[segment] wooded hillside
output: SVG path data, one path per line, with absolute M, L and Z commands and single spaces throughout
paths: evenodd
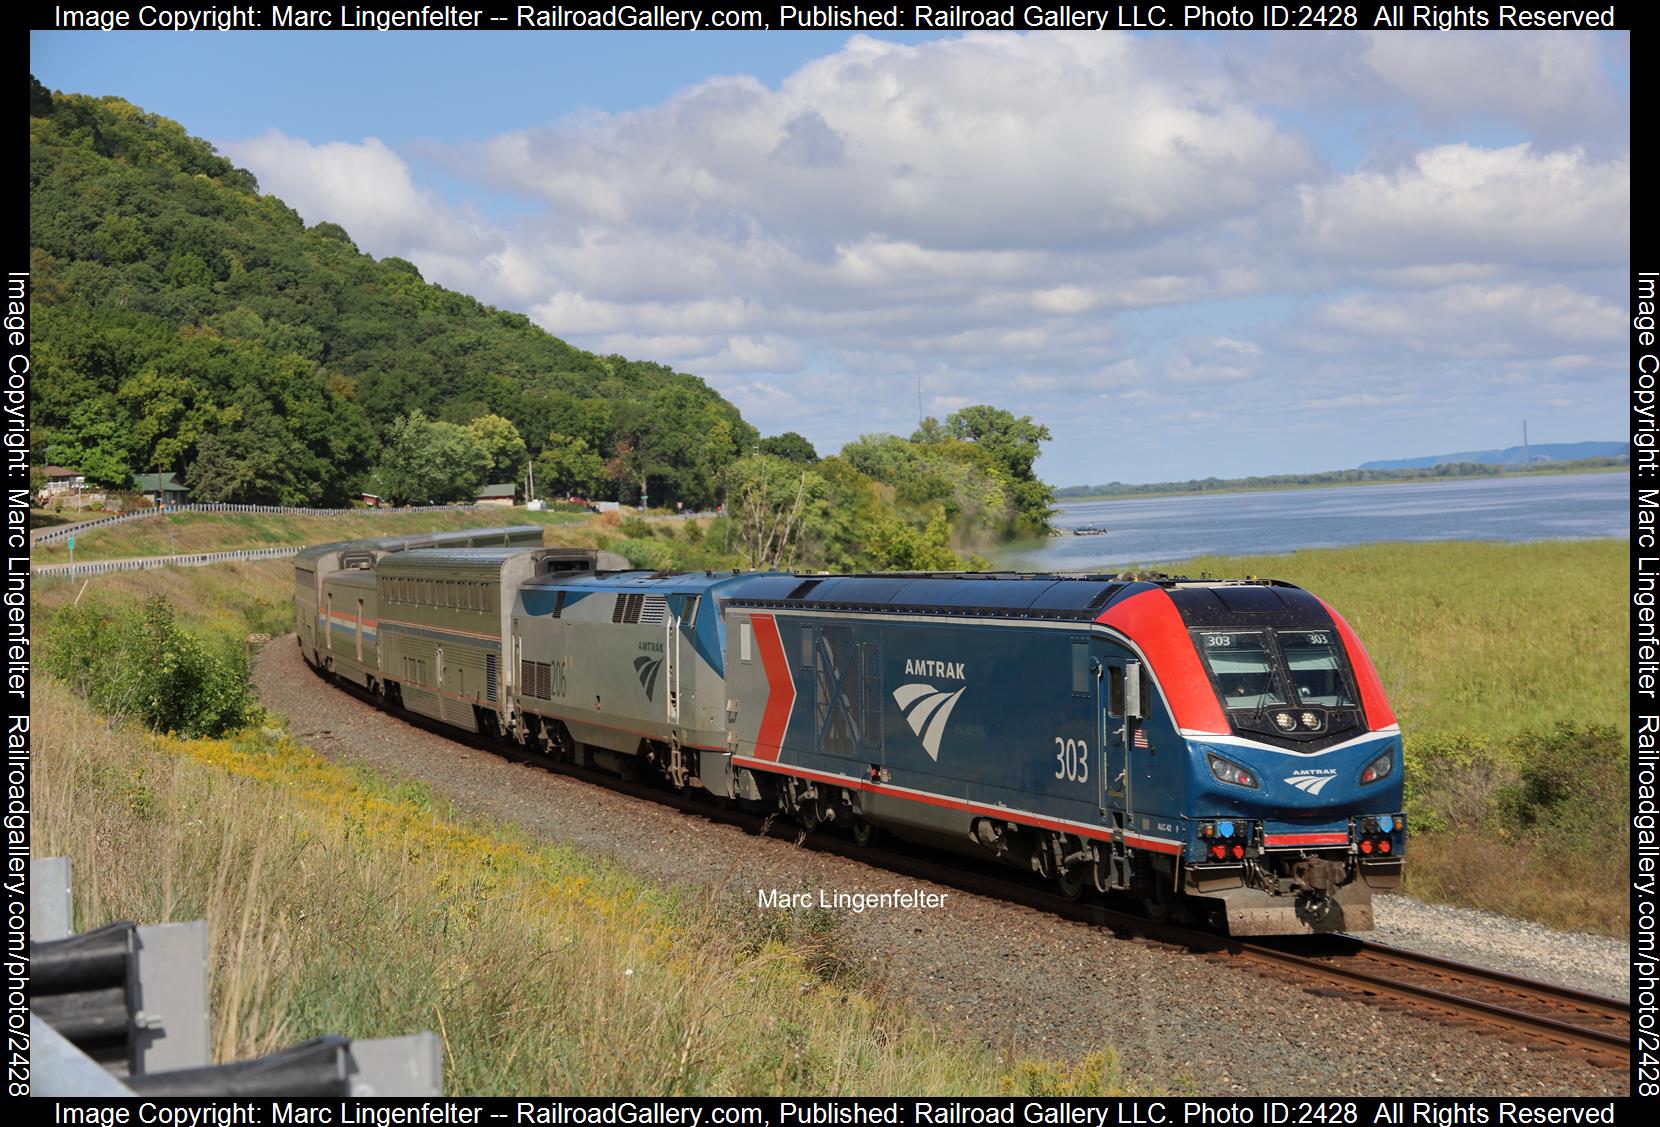
M 30 78 L 34 448 L 101 484 L 125 488 L 134 473 L 176 471 L 199 499 L 294 504 L 339 504 L 365 487 L 399 418 L 418 411 L 437 423 L 468 424 L 500 463 L 522 455 L 484 415 L 509 420 L 531 458 L 546 454 L 599 495 L 633 497 L 645 479 L 654 503 L 713 504 L 723 468 L 755 447 L 759 434 L 701 380 L 659 364 L 583 352 L 535 326 L 525 317 L 425 282 L 413 263 L 364 255 L 338 224 L 305 225 L 300 216 L 178 124 L 116 99 L 52 93 Z

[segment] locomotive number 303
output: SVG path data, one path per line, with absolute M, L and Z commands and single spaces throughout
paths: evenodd
M 1089 780 L 1088 761 L 1089 751 L 1087 741 L 1055 737 L 1057 766 L 1054 778 L 1083 783 Z

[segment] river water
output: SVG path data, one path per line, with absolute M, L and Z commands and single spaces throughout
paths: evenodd
M 1626 472 L 1551 476 L 1514 476 L 1447 481 L 1127 499 L 1063 504 L 1054 522 L 1057 528 L 1100 527 L 1105 535 L 1053 537 L 1044 542 L 1012 545 L 995 555 L 998 566 L 1041 571 L 1070 571 L 1179 560 L 1202 554 L 1274 554 L 1305 548 L 1339 547 L 1373 542 L 1467 539 L 1513 541 L 1568 538 L 1629 537 L 1629 476 Z

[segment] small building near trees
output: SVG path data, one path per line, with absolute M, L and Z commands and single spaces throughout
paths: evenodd
M 480 488 L 475 496 L 475 504 L 483 506 L 511 507 L 515 504 L 516 485 L 512 483 L 489 484 Z
M 188 496 L 188 488 L 178 480 L 173 472 L 158 474 L 146 474 L 136 475 L 133 479 L 133 489 L 146 497 L 155 505 L 174 505 L 186 503 Z

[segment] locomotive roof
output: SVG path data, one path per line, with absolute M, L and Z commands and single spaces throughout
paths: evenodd
M 784 575 L 759 576 L 731 596 L 731 605 L 895 613 L 968 615 L 1089 621 L 1099 616 L 1109 605 L 1128 595 L 1158 587 L 1171 591 L 1227 589 L 1255 609 L 1279 609 L 1280 598 L 1268 593 L 1275 606 L 1256 608 L 1251 593 L 1285 585 L 1269 582 L 1171 579 L 1167 577 L 1068 576 L 1001 572 L 997 573 L 909 573 L 842 576 Z
M 536 524 L 492 528 L 448 530 L 371 538 L 360 538 L 316 545 L 296 553 L 295 560 L 300 563 L 311 562 L 342 551 L 368 551 L 397 552 L 448 547 L 497 546 L 533 547 L 541 544 L 542 528 Z
M 580 588 L 587 591 L 668 592 L 675 593 L 703 593 L 728 585 L 761 579 L 782 574 L 774 572 L 745 572 L 721 571 L 675 572 L 651 571 L 643 569 L 592 573 L 544 574 L 526 582 L 525 587 L 557 587 Z
M 508 546 L 419 548 L 395 553 L 380 560 L 377 566 L 381 571 L 398 573 L 451 571 L 475 568 L 498 568 L 509 560 L 532 554 L 545 554 L 557 551 L 528 545 Z

